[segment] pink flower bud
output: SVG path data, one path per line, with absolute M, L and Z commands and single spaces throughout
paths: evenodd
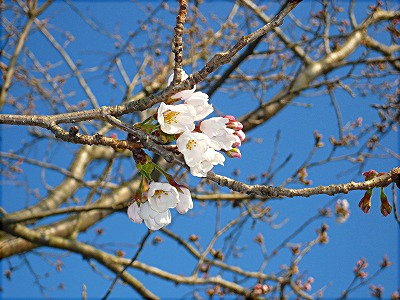
M 240 140 L 238 141 L 233 144 L 232 143 L 232 148 L 237 148 L 241 146 L 241 141 Z
M 229 120 L 231 122 L 235 122 L 236 120 L 234 116 L 230 115 L 226 115 L 222 117 L 225 118 Z
M 229 156 L 227 157 L 234 158 L 241 158 L 241 153 L 239 149 L 237 148 L 233 148 L 228 151 L 226 151 L 226 154 Z
M 245 139 L 245 133 L 241 130 L 237 130 L 239 131 L 235 131 L 234 134 L 238 136 L 241 142 L 243 142 Z
M 372 179 L 378 175 L 378 174 L 375 170 L 372 170 L 362 173 L 363 177 L 364 176 L 366 181 L 370 180 L 371 179 Z
M 266 294 L 270 292 L 271 291 L 271 287 L 269 285 L 265 284 L 263 285 L 262 286 L 262 290 L 264 294 Z
M 236 130 L 234 131 L 238 131 L 242 129 L 243 129 L 243 127 L 242 123 L 241 123 L 237 121 L 233 122 L 229 122 L 226 126 L 228 128 Z

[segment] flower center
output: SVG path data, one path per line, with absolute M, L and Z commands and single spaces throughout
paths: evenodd
M 191 139 L 187 142 L 186 147 L 188 150 L 192 150 L 195 146 L 196 148 L 197 142 L 195 140 Z
M 162 195 L 168 196 L 168 193 L 166 191 L 162 190 L 155 190 L 154 195 L 156 197 L 159 199 L 160 199 Z
M 168 111 L 163 113 L 164 118 L 164 122 L 168 124 L 173 124 L 178 123 L 178 122 L 176 117 L 181 113 L 173 111 Z

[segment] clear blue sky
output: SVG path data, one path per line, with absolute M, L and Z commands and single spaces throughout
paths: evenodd
M 367 271 L 371 274 L 378 268 L 383 256 L 387 255 L 394 264 L 371 283 L 385 286 L 384 296 L 388 297 L 399 285 L 399 230 L 393 216 L 383 217 L 379 211 L 378 192 L 373 197 L 373 206 L 369 215 L 365 215 L 356 207 L 364 192 L 356 191 L 344 196 L 350 202 L 351 216 L 345 224 L 336 224 L 335 218 L 319 219 L 304 231 L 294 242 L 310 240 L 315 236 L 315 230 L 324 221 L 330 226 L 328 244 L 315 247 L 300 264 L 300 270 L 315 278 L 313 292 L 327 285 L 325 297 L 336 297 L 353 279 L 352 269 L 359 258 L 364 257 L 370 262 Z M 336 117 L 327 95 L 308 98 L 299 96 L 296 102 L 313 104 L 311 109 L 292 104 L 270 121 L 250 132 L 249 137 L 262 139 L 262 143 L 250 142 L 242 146 L 242 160 L 227 160 L 224 167 L 218 167 L 214 170 L 220 174 L 230 176 L 235 168 L 241 168 L 239 179 L 245 180 L 251 174 L 260 174 L 266 170 L 273 152 L 273 142 L 277 130 L 281 130 L 281 139 L 277 164 L 281 163 L 290 153 L 294 157 L 278 174 L 274 181 L 277 185 L 289 176 L 306 157 L 313 142 L 313 129 L 317 130 L 324 135 L 324 143 L 329 145 L 328 136 L 337 136 Z M 253 226 L 250 221 L 245 224 L 238 244 L 249 247 L 240 258 L 231 258 L 231 262 L 247 270 L 257 270 L 261 259 L 261 252 L 252 239 L 259 233 L 263 233 L 269 251 L 330 200 L 330 196 L 316 196 L 311 198 L 297 198 L 271 201 L 272 210 L 279 213 L 276 224 L 288 219 L 288 223 L 280 229 L 272 229 L 264 223 Z M 62 29 L 73 33 L 76 39 L 67 48 L 72 58 L 82 60 L 82 69 L 98 66 L 107 67 L 105 61 L 114 50 L 114 44 L 105 36 L 95 33 L 62 1 L 57 1 L 41 18 L 48 18 L 53 25 L 50 29 L 61 42 L 66 40 L 60 33 Z M 98 298 L 104 295 L 110 283 L 94 272 L 82 258 L 74 254 L 68 254 L 63 260 L 64 266 L 62 272 L 56 272 L 55 267 L 44 264 L 38 255 L 26 254 L 35 271 L 42 276 L 39 280 L 49 289 L 48 294 L 53 298 L 80 298 L 82 283 L 86 284 L 89 298 Z M 138 6 L 128 1 L 80 1 L 74 4 L 84 13 L 94 18 L 108 31 L 118 31 L 124 39 L 137 26 L 138 20 L 145 15 L 137 7 L 145 7 L 147 1 L 140 1 Z M 105 227 L 105 234 L 94 242 L 105 245 L 113 242 L 124 243 L 116 248 L 123 249 L 130 258 L 135 251 L 137 243 L 146 231 L 145 225 L 132 224 L 124 213 L 117 213 L 82 234 L 80 240 L 87 242 L 93 241 L 96 228 Z M 187 274 L 193 270 L 195 260 L 185 254 L 178 245 L 161 234 L 153 233 L 164 238 L 164 242 L 157 246 L 149 244 L 138 260 L 175 272 Z M 173 215 L 173 222 L 168 228 L 186 237 L 193 233 L 200 235 L 204 247 L 214 231 L 216 210 L 211 204 L 205 205 L 195 202 L 195 207 L 189 215 L 181 216 Z M 12 274 L 12 281 L 2 277 L 0 298 L 8 299 L 20 298 L 24 299 L 43 298 L 28 267 L 24 266 Z M 337 91 L 336 96 L 343 115 L 343 123 L 352 122 L 361 116 L 367 124 L 372 120 L 379 121 L 376 112 L 368 104 L 381 102 L 376 96 L 351 98 L 347 93 Z M 311 169 L 308 177 L 313 180 L 313 186 L 363 180 L 361 174 L 350 173 L 340 177 L 336 176 L 353 165 L 347 161 Z M 244 93 L 237 93 L 232 97 L 219 92 L 214 94 L 211 101 L 219 111 L 237 116 L 257 106 L 258 102 Z M 35 151 L 30 151 L 30 155 L 39 159 L 45 154 L 51 162 L 67 168 L 78 146 L 56 141 L 48 150 L 45 143 L 39 142 Z M 84 75 L 101 105 L 116 104 L 124 92 L 109 86 L 100 71 Z M 156 294 L 166 298 L 182 297 L 191 290 L 190 286 L 176 286 L 137 271 L 131 272 Z M 32 197 L 26 197 L 22 186 L 3 185 L 1 198 L 3 207 L 8 211 L 15 211 L 35 202 Z M 46 40 L 37 31 L 27 41 L 39 61 L 56 63 L 62 60 Z M 28 139 L 26 127 L 1 126 L 2 151 L 17 150 L 21 141 Z M 45 196 L 46 192 L 42 187 L 40 170 L 26 164 L 20 180 L 28 176 L 30 189 L 39 189 L 40 196 Z M 201 7 L 204 15 L 214 13 L 222 18 L 228 13 L 231 5 L 229 1 L 210 1 Z M 393 159 L 369 161 L 366 168 L 387 171 L 399 164 Z M 281 265 L 290 263 L 288 252 L 284 249 L 282 254 L 272 260 L 265 272 L 278 272 Z M 127 299 L 135 295 L 129 287 L 118 285 L 111 296 Z M 305 0 L 293 13 L 303 18 L 316 4 Z M 86 97 L 76 82 L 70 80 L 68 90 L 77 94 L 71 100 L 78 102 Z M 240 213 L 229 206 L 223 208 L 221 223 L 225 224 Z M 396 151 L 398 136 L 391 132 L 381 143 Z M 357 1 L 357 17 L 359 22 L 365 15 L 365 7 L 373 1 Z M 23 255 L 2 261 L 3 274 L 10 264 L 17 265 L 23 261 Z M 48 184 L 56 185 L 62 178 L 59 174 L 49 171 L 45 174 Z M 352 297 L 369 298 L 369 289 L 365 287 L 353 293 Z M 124 62 L 131 77 L 135 74 L 136 66 L 125 56 Z M 330 147 L 319 149 L 313 160 L 317 161 L 326 157 Z M 134 42 L 136 49 L 150 43 L 141 34 Z M 176 20 L 172 14 L 159 16 L 172 26 Z M 41 247 L 38 251 L 65 254 L 65 252 Z M 275 94 L 275 88 L 267 91 L 266 99 Z M 126 175 L 130 174 L 132 165 L 127 162 Z M 56 289 L 61 281 L 66 285 L 64 290 Z M 48 107 L 37 109 L 46 114 Z M 174 6 L 176 2 L 168 1 L 169 6 Z M 387 187 L 388 198 L 392 198 Z M 155 7 L 156 1 L 149 1 Z M 59 71 L 67 70 L 60 66 Z M 192 184 L 197 181 L 191 177 Z M 100 270 L 110 273 L 99 266 Z

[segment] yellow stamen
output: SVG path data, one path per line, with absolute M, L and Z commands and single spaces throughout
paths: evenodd
M 187 142 L 186 147 L 188 150 L 192 150 L 197 144 L 197 142 L 195 140 L 191 139 Z
M 155 190 L 154 194 L 155 198 L 156 196 L 159 200 L 163 194 L 166 196 L 168 196 L 168 193 L 166 191 L 162 190 Z
M 173 111 L 168 111 L 163 113 L 164 118 L 164 122 L 168 124 L 171 124 L 178 123 L 178 122 L 176 117 L 181 113 Z

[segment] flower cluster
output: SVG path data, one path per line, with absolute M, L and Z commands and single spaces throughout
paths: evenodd
M 295 283 L 301 290 L 310 291 L 311 291 L 312 287 L 312 283 L 314 282 L 314 278 L 312 277 L 308 277 L 308 278 L 304 284 L 303 285 L 302 280 L 298 279 Z
M 372 285 L 370 285 L 369 288 L 371 291 L 371 296 L 376 298 L 381 299 L 382 297 L 382 295 L 384 291 L 384 289 L 382 285 L 376 285 L 378 286 Z
M 254 285 L 252 290 L 252 294 L 257 295 L 265 294 L 269 293 L 274 290 L 273 289 L 270 285 L 266 284 L 264 284 L 258 283 Z
M 181 214 L 185 214 L 188 210 L 193 208 L 193 204 L 190 192 L 187 188 L 180 186 L 175 187 L 168 183 L 152 182 L 149 187 L 148 194 L 148 201 L 143 203 L 136 201 L 128 207 L 128 216 L 133 222 L 141 224 L 143 220 L 148 228 L 152 230 L 157 230 L 171 223 L 171 217 L 170 208 L 175 208 Z
M 156 116 L 153 116 L 140 123 L 134 125 L 150 134 L 157 136 L 160 141 L 169 143 L 175 140 L 177 149 L 183 154 L 186 164 L 190 167 L 190 171 L 194 176 L 203 177 L 217 164 L 223 165 L 225 157 L 218 151 L 222 151 L 232 158 L 240 158 L 241 154 L 238 148 L 245 139 L 245 135 L 242 130 L 243 126 L 233 116 L 215 117 L 203 120 L 214 111 L 212 105 L 208 103 L 208 95 L 201 92 L 195 92 L 196 86 L 189 90 L 185 90 L 173 95 L 172 101 L 183 101 L 183 103 L 173 105 L 162 103 L 159 107 Z M 142 176 L 142 181 L 136 192 L 135 201 L 128 208 L 128 216 L 134 223 L 144 223 L 150 230 L 157 230 L 171 223 L 171 208 L 175 208 L 179 213 L 183 214 L 193 207 L 190 191 L 185 187 L 176 183 L 173 177 L 156 164 L 152 160 L 142 149 L 136 149 L 132 152 L 136 165 Z M 151 174 L 155 169 L 168 179 L 168 183 L 154 182 Z M 142 200 L 142 190 L 144 181 L 150 183 L 147 190 L 147 201 Z M 188 75 L 183 71 L 182 80 L 188 79 Z M 168 78 L 168 84 L 172 84 L 173 74 Z M 216 250 L 215 255 L 220 256 L 221 252 Z M 158 124 L 152 123 L 157 118 Z
M 208 102 L 209 98 L 208 95 L 202 92 L 195 92 L 195 87 L 191 90 L 184 90 L 172 96 L 171 98 L 183 101 L 183 103 L 174 105 L 161 104 L 157 112 L 157 121 L 159 122 L 161 131 L 167 134 L 179 135 L 176 141 L 177 148 L 183 155 L 186 163 L 190 168 L 191 174 L 198 177 L 205 177 L 207 173 L 216 165 L 224 165 L 225 157 L 219 151 L 225 152 L 229 158 L 240 158 L 241 154 L 238 148 L 245 139 L 245 133 L 242 131 L 243 125 L 232 116 L 215 117 L 204 120 L 203 119 L 212 113 L 214 109 Z M 183 70 L 182 77 L 183 80 L 187 79 L 188 75 Z M 172 83 L 173 75 L 171 75 L 168 80 L 168 84 Z M 201 121 L 196 125 L 194 122 Z
M 368 266 L 368 264 L 365 258 L 361 258 L 361 259 L 357 261 L 356 265 L 353 269 L 353 271 L 356 277 L 363 279 L 365 279 L 368 275 L 368 273 L 364 271 Z

